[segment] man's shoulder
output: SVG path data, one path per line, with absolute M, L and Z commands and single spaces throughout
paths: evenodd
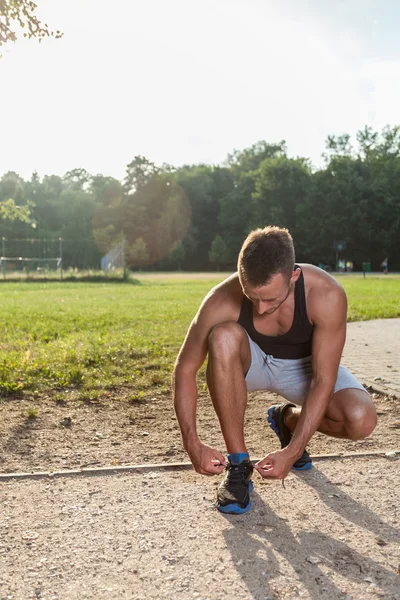
M 237 272 L 232 274 L 212 288 L 207 295 L 206 298 L 216 298 L 219 300 L 223 300 L 229 301 L 237 299 L 238 297 L 242 295 L 242 289 L 239 280 Z
M 307 310 L 311 323 L 328 312 L 338 310 L 341 312 L 343 307 L 346 303 L 346 295 L 344 289 L 338 281 L 327 272 L 311 264 L 305 264 L 299 263 L 303 273 L 307 303 Z
M 331 275 L 322 269 L 314 265 L 306 263 L 298 263 L 303 273 L 306 290 L 312 289 L 317 290 L 326 290 L 330 288 L 338 290 L 343 290 L 343 289 L 339 282 Z
M 240 307 L 243 296 L 242 290 L 237 273 L 234 273 L 212 288 L 206 296 L 202 304 L 203 310 L 209 311 L 213 311 L 217 310 L 221 315 L 222 319 L 224 316 L 225 311 L 229 319 L 233 318 L 236 312 Z

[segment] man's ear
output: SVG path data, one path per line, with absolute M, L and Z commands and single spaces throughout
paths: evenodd
M 300 276 L 301 272 L 301 270 L 298 266 L 293 272 L 292 277 L 291 275 L 290 283 L 293 283 L 297 281 Z

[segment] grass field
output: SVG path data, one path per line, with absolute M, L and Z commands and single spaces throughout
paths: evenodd
M 5 283 L 0 285 L 2 316 L 0 324 L 0 391 L 1 395 L 18 394 L 25 390 L 37 395 L 46 390 L 56 398 L 66 398 L 70 393 L 83 399 L 92 399 L 117 388 L 134 402 L 155 391 L 164 392 L 168 390 L 173 363 L 188 326 L 206 292 L 224 275 L 197 276 L 182 275 L 169 278 L 165 276 L 144 276 L 139 283 L 84 283 L 80 282 L 24 283 Z M 349 300 L 349 320 L 398 317 L 400 313 L 400 276 L 368 277 L 346 275 L 338 278 L 346 290 Z

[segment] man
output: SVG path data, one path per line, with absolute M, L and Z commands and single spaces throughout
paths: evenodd
M 174 372 L 174 404 L 185 448 L 197 472 L 206 475 L 225 473 L 217 493 L 217 506 L 221 512 L 241 514 L 250 510 L 251 477 L 253 469 L 244 438 L 244 418 L 248 391 L 265 390 L 276 392 L 289 402 L 272 406 L 268 411 L 268 423 L 280 439 L 281 449 L 270 453 L 254 466 L 263 478 L 285 479 L 291 468 L 303 470 L 311 467 L 311 459 L 305 448 L 315 430 L 334 437 L 356 440 L 366 437 L 375 429 L 376 412 L 370 396 L 354 376 L 340 364 L 346 333 L 347 302 L 344 290 L 336 280 L 323 270 L 308 264 L 296 264 L 292 238 L 287 229 L 268 227 L 250 232 L 240 251 L 237 272 L 211 290 L 205 298 L 191 324 L 177 359 Z M 209 390 L 227 448 L 228 463 L 221 452 L 202 443 L 196 432 L 197 372 L 208 355 L 207 380 Z

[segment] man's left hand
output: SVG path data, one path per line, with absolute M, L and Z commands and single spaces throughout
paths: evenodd
M 286 448 L 281 450 L 276 451 L 269 454 L 255 465 L 255 468 L 263 478 L 272 479 L 285 479 L 294 463 L 297 458 L 288 452 Z

